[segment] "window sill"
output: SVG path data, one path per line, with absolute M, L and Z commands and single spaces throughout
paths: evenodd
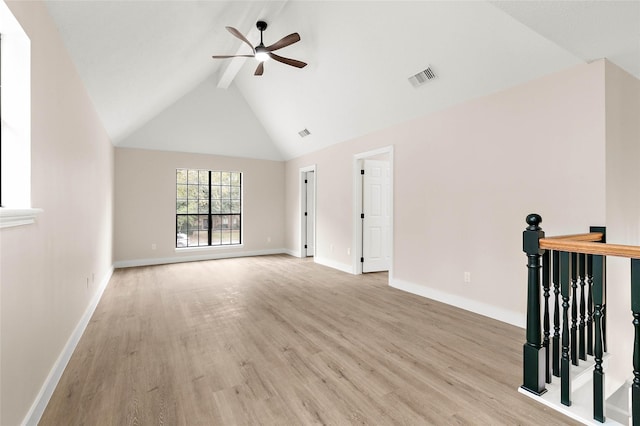
M 244 244 L 230 244 L 224 245 L 206 246 L 202 246 L 180 247 L 176 247 L 175 250 L 177 252 L 181 252 L 198 251 L 217 250 L 227 248 L 227 249 L 232 248 L 242 248 Z
M 44 210 L 35 208 L 25 208 L 21 209 L 9 208 L 0 208 L 0 229 L 5 228 L 33 224 L 38 214 L 39 214 Z

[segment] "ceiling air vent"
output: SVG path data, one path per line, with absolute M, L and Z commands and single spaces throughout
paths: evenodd
M 306 128 L 301 131 L 297 133 L 303 138 L 309 135 L 310 135 L 310 131 Z
M 433 70 L 428 66 L 427 68 L 412 76 L 408 80 L 414 87 L 418 87 L 437 77 Z

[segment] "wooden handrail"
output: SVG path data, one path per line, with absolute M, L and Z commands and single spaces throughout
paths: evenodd
M 574 240 L 563 238 L 542 238 L 539 240 L 540 248 L 568 252 L 601 255 L 640 259 L 640 246 L 634 246 L 591 242 L 590 240 Z
M 577 234 L 557 236 L 546 237 L 546 239 L 552 239 L 580 241 L 584 241 L 597 242 L 601 241 L 603 237 L 603 233 L 599 232 L 593 232 L 591 233 Z

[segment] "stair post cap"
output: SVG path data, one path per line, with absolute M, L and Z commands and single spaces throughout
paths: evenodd
M 528 229 L 531 230 L 538 230 L 540 229 L 539 225 L 542 221 L 542 219 L 540 215 L 533 213 L 531 214 L 530 214 L 526 217 L 526 221 L 529 226 Z

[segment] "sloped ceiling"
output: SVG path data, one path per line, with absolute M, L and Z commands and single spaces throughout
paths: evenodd
M 122 142 L 122 146 L 137 148 L 212 154 L 228 156 L 280 160 L 282 156 L 263 127 L 253 114 L 249 106 L 236 87 L 232 86 L 225 90 L 217 89 L 215 82 L 209 79 L 203 82 L 136 130 Z
M 593 1 L 496 1 L 491 3 L 516 19 L 568 51 L 588 62 L 605 58 L 640 79 L 640 0 L 614 1 L 595 0 Z
M 574 65 L 605 57 L 640 79 L 640 1 L 574 1 L 570 2 L 400 1 L 83 1 L 47 0 L 48 7 L 109 134 L 116 145 L 270 159 L 290 159 L 363 134 L 542 76 Z M 258 34 L 254 22 L 262 18 L 270 24 L 264 35 L 267 45 L 292 32 L 299 32 L 303 40 L 277 53 L 310 63 L 302 70 L 271 61 L 266 63 L 263 77 L 254 77 L 255 60 L 213 60 L 210 55 L 248 53 L 248 48 L 223 28 L 228 25 L 236 27 L 257 45 Z M 429 64 L 439 77 L 416 89 L 409 84 L 408 77 L 424 69 Z M 303 139 L 297 133 L 307 127 L 312 134 Z

